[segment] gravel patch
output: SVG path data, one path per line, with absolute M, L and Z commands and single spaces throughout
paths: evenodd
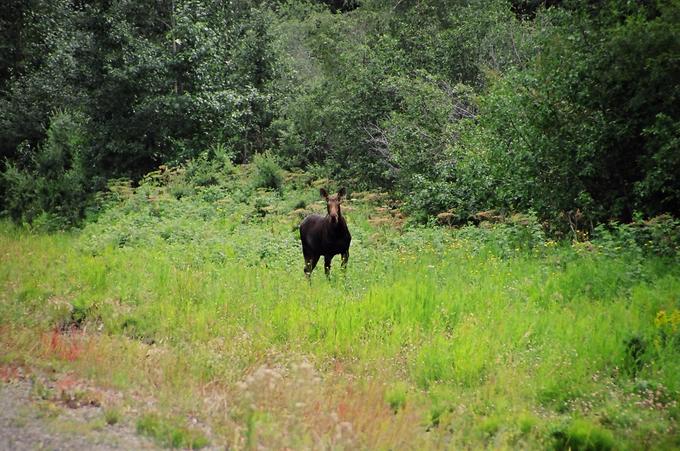
M 112 425 L 106 424 L 102 407 L 86 406 L 70 408 L 62 404 L 33 398 L 31 394 L 32 383 L 24 378 L 6 382 L 0 382 L 0 450 L 114 450 L 120 449 L 133 450 L 158 449 L 157 445 L 148 439 L 137 434 L 133 425 L 122 422 Z

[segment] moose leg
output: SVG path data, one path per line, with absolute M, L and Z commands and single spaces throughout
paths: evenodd
M 331 265 L 331 262 L 333 258 L 333 255 L 325 255 L 324 258 L 324 263 L 325 273 L 328 278 L 330 274 Z
M 316 266 L 320 256 L 305 256 L 305 263 L 304 272 L 307 278 L 310 278 L 312 272 Z
M 349 257 L 349 250 L 346 251 L 346 252 L 341 255 L 342 259 L 341 262 L 341 266 L 343 270 L 346 270 L 347 265 Z

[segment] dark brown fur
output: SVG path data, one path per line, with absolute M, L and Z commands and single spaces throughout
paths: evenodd
M 308 278 L 314 269 L 320 257 L 324 255 L 324 266 L 326 275 L 329 276 L 332 258 L 339 253 L 342 257 L 342 268 L 346 267 L 348 261 L 351 238 L 345 219 L 342 215 L 340 206 L 346 190 L 342 189 L 335 195 L 330 197 L 323 187 L 319 193 L 326 200 L 328 215 L 324 217 L 319 215 L 311 215 L 305 218 L 300 225 L 300 235 L 305 263 L 304 272 Z

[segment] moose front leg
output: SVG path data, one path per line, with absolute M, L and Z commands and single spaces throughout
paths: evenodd
M 305 265 L 304 270 L 305 276 L 309 279 L 311 278 L 311 274 L 315 267 L 318 261 L 320 256 L 312 256 L 310 257 L 305 257 Z
M 324 267 L 326 276 L 329 277 L 330 275 L 331 264 L 333 257 L 333 255 L 327 255 L 325 256 L 324 257 Z
M 346 252 L 342 254 L 341 267 L 344 270 L 346 270 L 347 265 L 349 257 L 349 250 L 346 251 Z

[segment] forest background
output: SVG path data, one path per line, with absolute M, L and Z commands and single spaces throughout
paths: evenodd
M 532 213 L 557 235 L 611 220 L 624 221 L 680 212 L 680 7 L 677 1 L 493 0 L 305 1 L 131 1 L 7 0 L 0 26 L 0 208 L 18 222 L 47 224 L 48 228 L 66 228 L 101 210 L 94 194 L 106 190 L 111 179 L 128 178 L 135 183 L 160 165 L 177 166 L 197 158 L 247 163 L 260 154 L 287 169 L 297 168 L 344 183 L 353 189 L 387 189 L 414 221 L 425 221 L 443 213 L 449 224 L 475 223 L 478 213 L 488 211 Z

